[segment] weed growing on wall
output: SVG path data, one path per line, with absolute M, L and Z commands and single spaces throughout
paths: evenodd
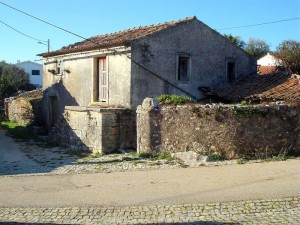
M 238 116 L 245 117 L 250 117 L 255 115 L 259 115 L 266 116 L 267 114 L 267 112 L 265 111 L 259 110 L 254 107 L 234 107 L 233 110 L 233 114 Z
M 209 159 L 213 161 L 221 161 L 226 159 L 220 154 L 216 152 L 207 151 L 209 152 L 204 152 L 203 155 L 208 156 Z
M 159 96 L 155 99 L 158 100 L 160 102 L 168 104 L 181 104 L 194 102 L 191 98 L 186 96 L 170 95 L 169 95 L 164 94 Z
M 250 105 L 251 103 L 251 102 L 244 100 L 239 103 L 244 106 L 246 105 Z

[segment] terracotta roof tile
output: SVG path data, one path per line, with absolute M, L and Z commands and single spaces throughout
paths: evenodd
M 155 33 L 160 31 L 177 25 L 181 23 L 196 19 L 195 15 L 194 17 L 188 17 L 182 20 L 174 21 L 155 25 L 147 26 L 142 26 L 129 29 L 122 31 L 109 34 L 100 35 L 89 38 L 83 41 L 72 44 L 64 47 L 58 50 L 47 53 L 42 53 L 38 55 L 40 56 L 47 57 L 65 54 L 92 50 L 120 46 L 127 46 L 131 44 L 131 42 L 138 39 Z
M 230 87 L 216 90 L 212 91 L 212 95 L 216 95 L 224 99 L 233 101 L 248 100 L 261 100 L 265 101 L 282 100 L 300 100 L 300 84 L 299 75 L 288 75 L 283 72 L 277 72 L 262 76 L 259 75 L 255 77 L 249 78 L 242 80 L 235 85 Z
M 258 74 L 263 75 L 270 74 L 270 73 L 278 71 L 279 68 L 276 66 L 258 66 Z

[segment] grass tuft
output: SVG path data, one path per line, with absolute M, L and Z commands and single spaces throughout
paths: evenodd
M 14 138 L 23 141 L 28 141 L 32 140 L 37 142 L 41 142 L 43 140 L 36 135 L 31 132 L 29 127 L 25 126 L 22 126 L 14 122 L 10 121 L 2 121 L 1 123 L 0 121 L 0 126 L 7 130 L 9 135 Z
M 168 104 L 174 103 L 172 104 L 177 104 L 192 103 L 193 101 L 190 97 L 184 96 L 172 95 L 168 95 L 164 94 L 159 96 L 155 99 L 158 100 L 160 102 Z

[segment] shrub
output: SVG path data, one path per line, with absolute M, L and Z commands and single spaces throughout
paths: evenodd
M 158 100 L 160 102 L 168 104 L 174 103 L 175 104 L 181 104 L 193 102 L 193 101 L 190 97 L 184 96 L 172 95 L 168 95 L 164 94 L 159 96 L 155 99 Z
M 244 106 L 246 105 L 249 105 L 251 103 L 245 100 L 244 100 L 239 103 Z

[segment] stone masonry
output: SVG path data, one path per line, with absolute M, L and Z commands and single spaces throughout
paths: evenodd
M 67 106 L 63 115 L 60 119 L 55 127 L 51 131 L 49 135 L 49 142 L 58 144 L 70 147 L 73 150 L 83 150 L 95 152 L 104 152 L 106 153 L 114 151 L 120 148 L 125 148 L 132 147 L 133 134 L 131 130 L 132 126 L 132 117 L 130 109 L 120 108 L 81 107 L 79 106 Z
M 250 158 L 263 159 L 277 154 L 294 153 L 299 153 L 300 142 L 299 135 L 300 128 L 299 123 L 300 118 L 299 105 L 272 105 L 274 106 L 250 105 L 246 106 L 238 105 L 222 105 L 218 104 L 206 105 L 191 104 L 187 105 L 161 105 L 154 107 L 153 99 L 147 98 L 137 110 L 137 148 L 138 152 L 159 152 L 163 151 L 178 152 L 182 152 L 193 151 L 198 153 L 209 152 L 217 153 L 229 159 L 242 157 L 246 156 Z
M 25 126 L 27 125 L 38 124 L 40 125 L 42 122 L 40 117 L 41 115 L 40 106 L 42 95 L 42 90 L 36 90 L 32 91 L 26 92 L 14 97 L 6 98 L 4 102 L 6 116 L 9 120 Z

